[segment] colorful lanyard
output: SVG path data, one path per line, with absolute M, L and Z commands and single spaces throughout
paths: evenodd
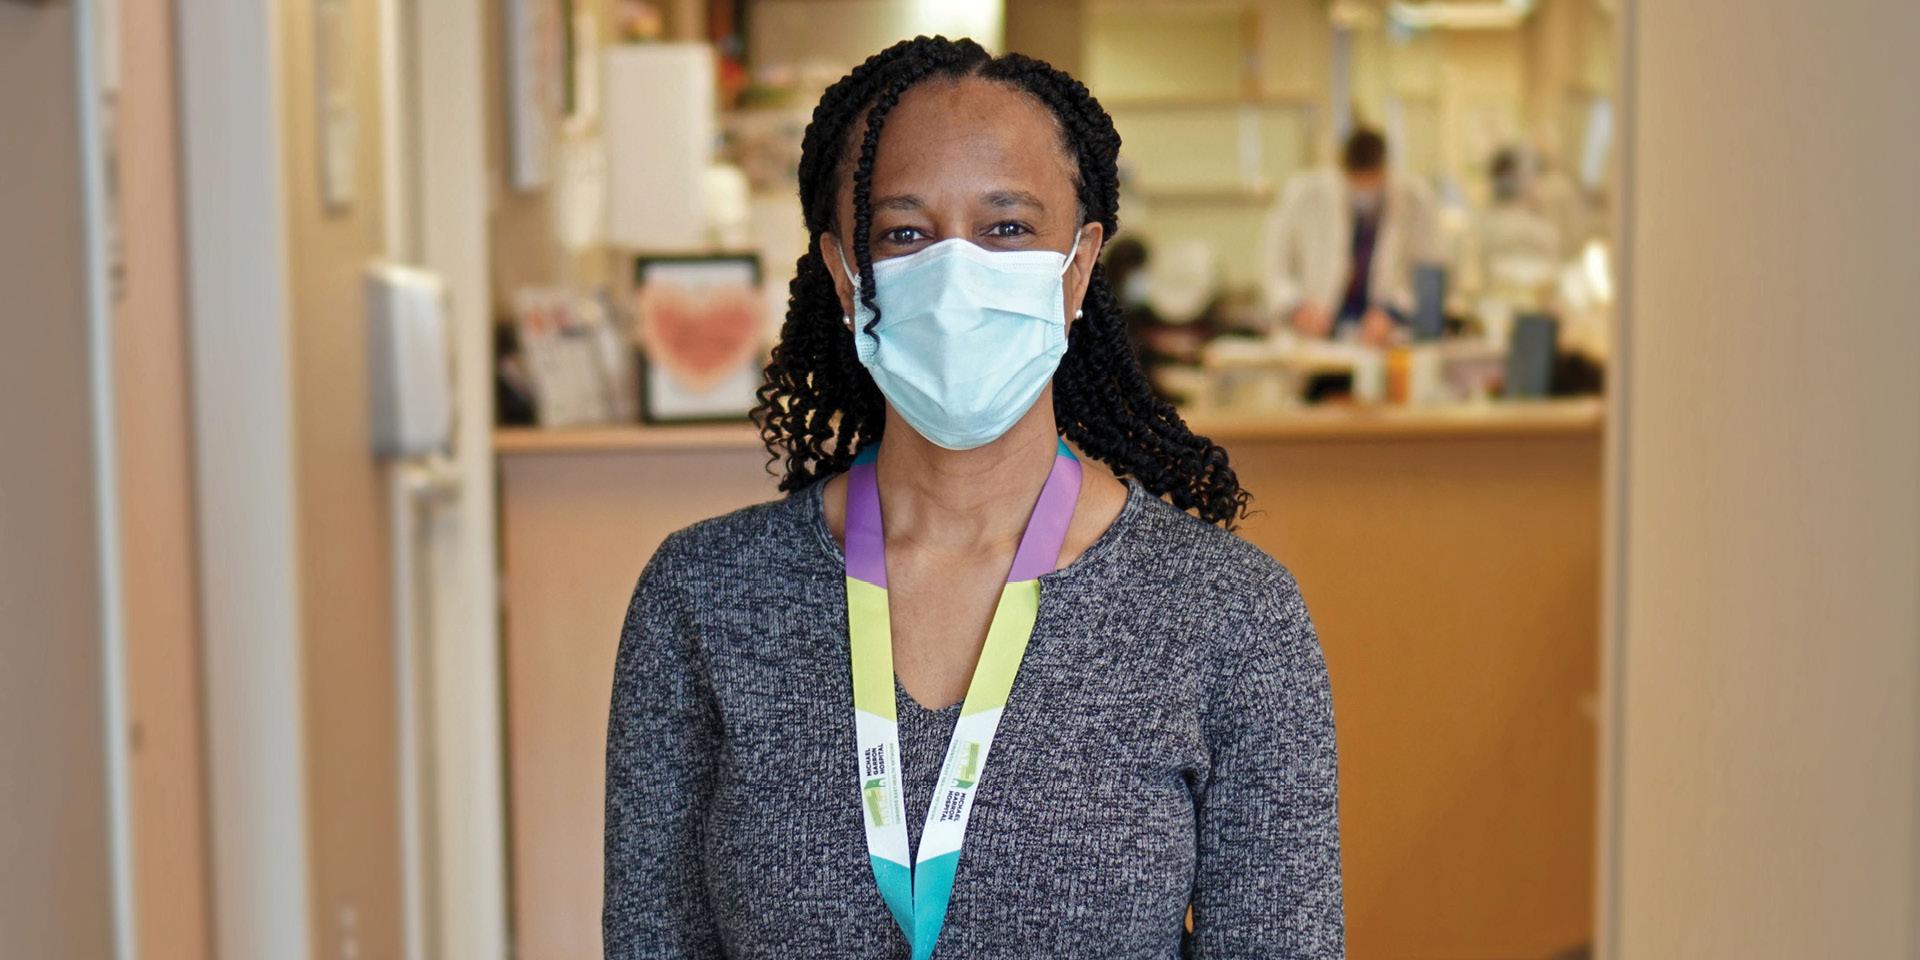
M 882 898 L 912 947 L 913 960 L 930 958 L 944 923 L 973 800 L 1000 719 L 1035 623 L 1040 591 L 1038 577 L 1055 569 L 1077 497 L 1082 467 L 1062 441 L 1019 544 L 952 735 L 925 819 L 916 858 L 910 850 L 905 818 L 880 502 L 874 466 L 878 446 L 863 450 L 849 470 L 845 531 L 846 588 L 861 797 L 870 862 Z

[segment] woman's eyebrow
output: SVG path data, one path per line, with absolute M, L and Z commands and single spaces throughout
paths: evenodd
M 1037 196 L 1029 192 L 1021 190 L 1002 190 L 985 193 L 981 198 L 986 205 L 997 207 L 1006 207 L 1025 206 L 1044 211 L 1045 206 Z
M 907 194 L 897 194 L 877 198 L 872 201 L 872 208 L 902 211 L 913 211 L 925 208 L 925 201 L 917 195 Z
M 982 194 L 980 199 L 984 205 L 997 208 L 1020 207 L 1029 207 L 1039 211 L 1045 211 L 1045 205 L 1034 193 L 1022 190 L 995 190 Z M 927 205 L 922 197 L 912 194 L 894 194 L 876 198 L 871 202 L 874 210 L 915 211 L 925 209 Z

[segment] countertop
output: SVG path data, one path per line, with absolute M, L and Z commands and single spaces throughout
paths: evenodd
M 1323 407 L 1284 411 L 1194 413 L 1187 421 L 1195 432 L 1221 442 L 1255 440 L 1322 441 L 1560 435 L 1598 434 L 1604 421 L 1605 401 L 1597 396 L 1555 400 L 1477 403 L 1428 408 L 1382 407 Z M 508 427 L 494 431 L 495 452 L 503 456 L 667 450 L 742 449 L 760 446 L 756 429 L 745 423 L 674 425 L 616 424 L 562 428 Z

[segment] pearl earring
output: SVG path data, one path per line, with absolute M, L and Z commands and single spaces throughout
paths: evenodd
M 846 328 L 850 331 L 852 330 L 854 325 L 851 316 L 843 314 L 843 322 Z
M 1084 312 L 1082 308 L 1076 308 L 1074 316 L 1075 319 L 1082 319 Z

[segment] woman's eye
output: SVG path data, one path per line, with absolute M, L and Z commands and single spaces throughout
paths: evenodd
M 922 234 L 917 228 L 909 227 L 896 227 L 883 232 L 882 239 L 891 244 L 902 245 L 910 244 L 922 238 Z
M 1021 223 L 1012 221 L 1007 221 L 995 224 L 989 228 L 988 232 L 990 236 L 998 238 L 1007 238 L 1021 236 L 1031 232 L 1027 226 Z

